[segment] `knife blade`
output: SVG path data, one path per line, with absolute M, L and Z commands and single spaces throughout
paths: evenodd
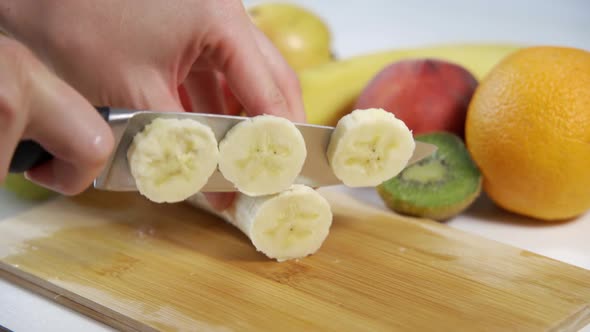
M 185 112 L 159 112 L 147 110 L 135 110 L 119 108 L 97 107 L 97 109 L 109 124 L 115 137 L 116 145 L 114 150 L 102 171 L 93 183 L 94 188 L 101 190 L 116 191 L 137 191 L 135 183 L 127 162 L 127 151 L 135 135 L 156 118 L 192 119 L 210 127 L 218 141 L 224 137 L 228 130 L 238 123 L 249 117 Z M 328 162 L 326 152 L 334 127 L 300 123 L 294 123 L 303 135 L 306 144 L 307 156 L 301 172 L 295 182 L 313 187 L 322 187 L 342 184 L 340 180 L 335 176 Z M 22 142 L 17 149 L 11 165 L 11 172 L 25 170 L 48 160 L 52 157 L 37 144 L 33 142 Z M 224 178 L 220 171 L 216 170 L 201 191 L 206 192 L 226 192 L 237 191 L 233 184 Z M 416 141 L 416 146 L 408 165 L 414 164 L 435 152 L 437 148 L 433 145 Z M 17 167 L 19 161 L 21 166 Z

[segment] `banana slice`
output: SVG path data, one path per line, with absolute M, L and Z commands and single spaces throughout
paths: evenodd
M 200 190 L 206 183 L 217 167 L 219 156 L 217 141 L 213 132 L 209 127 L 196 121 L 188 119 L 175 119 L 157 118 L 147 125 L 140 133 L 136 134 L 127 153 L 127 158 L 131 173 L 135 180 L 139 192 L 150 200 L 159 203 L 170 203 L 183 201 Z
M 304 185 L 296 184 L 288 189 L 277 194 L 254 197 L 239 193 L 232 207 L 222 212 L 213 209 L 201 193 L 196 194 L 186 201 L 191 205 L 203 209 L 218 216 L 238 228 L 250 239 L 256 250 L 279 262 L 306 257 L 318 251 L 329 233 L 333 217 L 330 206 L 327 200 L 315 190 Z
M 231 128 L 220 142 L 219 147 L 220 154 L 219 169 L 223 176 L 235 185 L 239 191 L 250 196 L 269 195 L 285 190 L 291 186 L 302 169 L 307 153 L 305 142 L 303 136 L 295 125 L 287 119 L 269 115 L 260 115 L 241 122 Z
M 407 164 L 412 155 L 415 148 L 415 143 L 412 133 L 402 120 L 398 119 L 391 113 L 379 108 L 354 110 L 340 119 L 331 137 L 327 152 L 328 161 L 336 177 L 349 187 L 361 187 L 376 186 L 400 173 Z

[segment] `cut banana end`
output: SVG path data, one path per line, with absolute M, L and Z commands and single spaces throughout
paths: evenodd
M 222 212 L 213 209 L 200 192 L 187 200 L 189 204 L 208 211 L 218 216 L 237 227 L 250 239 L 256 250 L 280 262 L 288 260 L 302 258 L 317 252 L 329 233 L 333 217 L 330 206 L 327 200 L 315 190 L 304 185 L 296 184 L 288 189 L 277 194 L 254 197 L 239 193 L 232 207 Z
M 207 126 L 191 119 L 176 119 L 156 118 L 135 136 L 127 153 L 127 158 L 131 173 L 135 180 L 138 191 L 150 200 L 159 203 L 170 203 L 183 201 L 198 192 L 206 183 L 217 167 L 219 155 L 216 138 L 212 130 Z
M 415 143 L 412 133 L 403 121 L 397 118 L 391 113 L 379 108 L 358 109 L 342 117 L 339 121 L 331 137 L 327 152 L 328 161 L 336 177 L 341 180 L 344 185 L 351 187 L 363 187 L 376 186 L 400 173 L 405 167 L 413 154 L 415 147 Z
M 256 196 L 273 194 L 287 189 L 294 183 L 304 164 L 307 154 L 305 142 L 301 133 L 295 125 L 287 119 L 269 115 L 260 115 L 241 122 L 231 128 L 220 142 L 219 147 L 220 156 L 219 169 L 225 178 L 234 184 L 239 191 L 250 196 Z

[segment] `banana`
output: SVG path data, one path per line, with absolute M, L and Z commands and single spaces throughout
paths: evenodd
M 219 144 L 219 169 L 223 176 L 232 183 L 241 192 L 251 196 L 257 196 L 277 193 L 286 189 L 292 185 L 302 169 L 307 153 L 305 142 L 301 133 L 295 125 L 287 119 L 270 115 L 259 115 L 240 122 L 229 130 Z
M 507 55 L 520 48 L 519 46 L 506 44 L 449 44 L 421 48 L 389 50 L 355 56 L 321 65 L 302 71 L 298 74 L 301 86 L 307 121 L 312 124 L 334 126 L 342 116 L 350 112 L 355 102 L 366 85 L 375 75 L 387 65 L 399 60 L 411 58 L 437 58 L 456 63 L 466 68 L 479 80 L 485 76 L 495 64 Z
M 412 133 L 402 120 L 397 118 L 391 113 L 379 108 L 354 110 L 340 119 L 330 139 L 327 151 L 328 160 L 335 175 L 348 187 L 361 187 L 376 186 L 395 176 L 405 168 L 415 149 L 415 143 Z
M 188 119 L 174 119 L 156 118 L 135 136 L 127 152 L 128 165 L 139 192 L 150 200 L 159 203 L 170 203 L 183 201 L 199 191 L 206 183 L 217 167 L 219 156 L 216 137 L 209 127 L 196 121 Z
M 254 197 L 248 196 L 242 193 L 238 193 L 233 205 L 222 212 L 213 209 L 206 200 L 202 193 L 198 193 L 186 200 L 188 204 L 212 213 L 235 226 L 249 238 L 255 249 L 270 258 L 281 262 L 289 260 L 302 258 L 315 253 L 319 250 L 329 233 L 333 217 L 330 205 L 326 199 L 312 188 L 299 184 L 294 184 L 288 189 L 276 194 Z

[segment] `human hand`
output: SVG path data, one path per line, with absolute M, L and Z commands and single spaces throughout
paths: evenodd
M 0 34 L 0 183 L 6 177 L 11 159 L 17 144 L 23 138 L 41 142 L 45 149 L 56 157 L 52 160 L 26 173 L 28 179 L 65 194 L 74 194 L 83 190 L 99 173 L 107 159 L 114 143 L 112 132 L 93 107 L 77 92 L 53 74 L 21 43 Z
M 27 0 L 5 0 L 0 6 L 0 26 L 27 45 L 60 77 L 79 91 L 91 104 L 163 111 L 182 111 L 177 88 L 182 84 L 186 87 L 193 110 L 209 113 L 225 113 L 219 79 L 223 77 L 248 115 L 272 114 L 303 123 L 305 119 L 297 77 L 280 54 L 265 37 L 250 21 L 241 2 L 236 0 L 177 0 L 173 2 L 156 1 L 106 0 L 100 2 L 73 0 Z M 232 203 L 233 195 L 209 194 L 208 198 L 214 207 L 221 209 Z

